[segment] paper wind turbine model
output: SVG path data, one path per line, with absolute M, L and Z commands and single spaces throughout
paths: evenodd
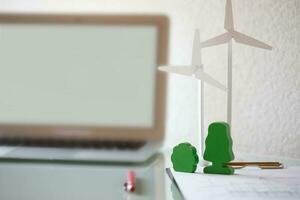
M 200 41 L 199 32 L 197 29 L 195 32 L 193 47 L 192 57 L 192 61 L 191 65 L 183 66 L 161 66 L 158 68 L 159 70 L 173 73 L 188 76 L 190 76 L 205 82 L 220 89 L 225 91 L 227 90 L 225 86 L 213 78 L 208 74 L 203 71 L 203 65 L 201 61 L 201 52 Z
M 193 77 L 200 80 L 201 88 L 201 98 L 200 113 L 201 123 L 200 121 L 201 131 L 201 153 L 203 153 L 204 141 L 204 100 L 203 102 L 204 96 L 204 87 L 203 82 L 205 82 L 215 87 L 221 89 L 219 90 L 227 91 L 227 88 L 222 84 L 213 78 L 208 74 L 204 72 L 204 67 L 201 60 L 201 53 L 200 38 L 200 34 L 198 30 L 195 30 L 194 40 L 193 43 L 192 60 L 191 65 L 185 66 L 161 66 L 160 65 L 159 70 L 182 75 L 189 76 Z
M 270 50 L 273 48 L 272 47 L 258 40 L 239 32 L 234 29 L 234 24 L 231 0 L 227 0 L 226 2 L 225 19 L 224 27 L 227 32 L 208 40 L 201 43 L 202 48 L 214 46 L 223 44 L 228 43 L 228 60 L 227 91 L 227 121 L 229 125 L 231 125 L 232 111 L 232 39 L 233 39 L 238 43 L 244 44 L 246 45 L 264 49 Z

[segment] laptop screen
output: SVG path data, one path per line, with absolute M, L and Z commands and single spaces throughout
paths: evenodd
M 100 126 L 118 126 L 149 127 L 153 126 L 154 112 L 155 77 L 157 57 L 157 27 L 149 25 L 139 26 L 104 25 L 71 25 L 13 24 L 0 24 L 0 89 L 1 93 L 0 104 L 0 123 L 9 124 L 50 124 Z

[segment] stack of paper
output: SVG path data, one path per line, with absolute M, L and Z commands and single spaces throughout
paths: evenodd
M 221 175 L 203 174 L 201 169 L 196 173 L 186 173 L 176 172 L 172 169 L 168 172 L 171 172 L 178 187 L 185 199 L 190 200 L 208 199 L 211 200 L 215 199 L 230 200 L 251 200 L 255 199 L 264 200 L 269 199 L 300 200 L 300 167 L 291 167 L 285 169 L 263 170 L 255 168 L 236 170 L 234 175 Z

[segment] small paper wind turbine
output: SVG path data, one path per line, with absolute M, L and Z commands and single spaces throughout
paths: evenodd
M 270 50 L 273 48 L 272 47 L 256 39 L 239 32 L 234 29 L 234 24 L 231 0 L 227 0 L 226 2 L 225 19 L 224 27 L 227 32 L 208 40 L 201 43 L 202 48 L 214 46 L 223 44 L 228 43 L 228 60 L 227 91 L 227 121 L 229 125 L 231 125 L 232 113 L 232 39 L 233 39 L 238 43 L 244 44 L 246 45 L 264 49 Z
M 201 134 L 200 133 L 201 139 L 200 137 L 201 143 L 201 152 L 203 155 L 204 139 L 204 100 L 203 102 L 204 96 L 204 86 L 203 82 L 205 82 L 220 89 L 227 92 L 227 88 L 222 84 L 213 78 L 208 74 L 204 72 L 204 67 L 201 60 L 201 52 L 200 39 L 200 35 L 199 30 L 195 30 L 194 40 L 193 43 L 192 60 L 191 65 L 183 66 L 161 66 L 160 65 L 159 70 L 177 74 L 194 77 L 195 78 L 200 80 L 201 88 L 201 93 L 200 98 L 201 96 L 200 115 L 201 120 L 200 124 Z
M 227 90 L 225 86 L 218 81 L 213 78 L 208 74 L 203 71 L 203 65 L 201 61 L 201 50 L 199 32 L 198 30 L 195 30 L 195 34 L 194 39 L 192 57 L 192 61 L 191 65 L 181 66 L 161 66 L 158 68 L 159 70 L 182 75 L 190 76 L 205 82 L 220 89 L 225 91 Z

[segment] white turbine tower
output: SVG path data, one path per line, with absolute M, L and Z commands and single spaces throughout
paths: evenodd
M 227 32 L 223 34 L 217 36 L 201 43 L 202 48 L 219 45 L 223 44 L 228 43 L 228 63 L 227 86 L 227 121 L 229 125 L 231 125 L 232 117 L 232 39 L 233 39 L 238 43 L 244 44 L 246 45 L 264 49 L 270 50 L 273 48 L 272 47 L 256 39 L 239 32 L 234 29 L 234 24 L 231 0 L 227 0 L 226 2 L 225 19 L 224 27 Z
M 204 87 L 203 82 L 205 82 L 220 89 L 224 91 L 227 91 L 226 87 L 222 84 L 213 78 L 208 74 L 204 72 L 203 65 L 201 59 L 200 35 L 198 30 L 195 30 L 193 45 L 192 58 L 191 65 L 181 66 L 161 66 L 160 65 L 159 70 L 178 74 L 183 75 L 190 76 L 200 80 L 201 88 L 201 95 L 200 116 L 201 120 L 200 124 L 201 128 L 201 153 L 203 153 L 204 131 L 204 123 L 203 119 L 204 115 L 203 113 L 204 107 L 204 103 L 203 99 L 204 95 Z

